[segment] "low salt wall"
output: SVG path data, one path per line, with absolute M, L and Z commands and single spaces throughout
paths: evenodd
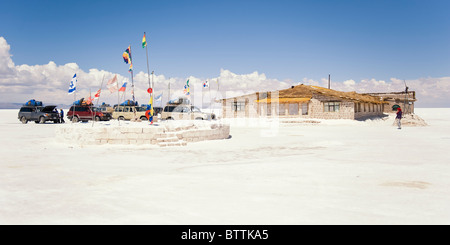
M 131 122 L 122 122 L 122 125 L 116 125 L 117 121 L 109 123 L 96 123 L 94 126 L 90 123 L 68 123 L 64 125 L 60 125 L 56 130 L 56 137 L 58 141 L 70 143 L 75 143 L 83 145 L 123 144 L 126 145 L 131 144 L 140 145 L 149 144 L 163 146 L 183 146 L 190 142 L 196 142 L 208 140 L 229 139 L 230 126 L 217 121 L 169 121 L 163 122 L 157 125 L 150 125 L 146 122 L 141 123 Z

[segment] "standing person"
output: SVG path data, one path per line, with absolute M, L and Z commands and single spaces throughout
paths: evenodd
M 397 113 L 395 114 L 397 114 L 396 118 L 398 126 L 398 129 L 401 129 L 401 123 L 402 115 L 402 111 L 400 107 L 397 109 Z
M 64 118 L 64 113 L 63 109 L 60 109 L 60 123 L 65 123 Z

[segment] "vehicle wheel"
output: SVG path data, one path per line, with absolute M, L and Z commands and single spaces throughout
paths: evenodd
M 169 117 L 165 120 L 175 120 L 171 117 Z
M 203 118 L 197 118 L 194 120 L 203 120 Z
M 40 122 L 38 121 L 33 121 L 37 124 Z
M 39 119 L 39 123 L 42 124 L 46 123 L 45 122 L 45 118 L 41 116 Z
M 99 116 L 95 116 L 95 120 L 96 122 L 101 121 L 101 118 Z
M 56 123 L 59 123 L 59 120 L 55 120 L 52 122 Z
M 23 115 L 20 120 L 23 124 L 27 124 L 28 121 Z
M 79 122 L 79 120 L 78 116 L 74 116 L 72 119 L 72 122 L 76 122 L 74 123 Z
M 120 120 L 124 120 L 126 119 L 122 116 L 121 116 L 117 119 Z
M 143 121 L 147 121 L 148 120 L 147 117 L 143 116 L 142 115 L 140 119 Z

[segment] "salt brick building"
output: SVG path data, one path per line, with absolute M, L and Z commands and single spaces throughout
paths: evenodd
M 384 108 L 384 112 L 387 113 L 392 112 L 392 108 L 396 105 L 401 107 L 404 114 L 414 114 L 414 104 L 417 100 L 415 95 L 416 95 L 415 91 L 409 91 L 407 92 L 399 92 L 377 93 L 367 93 L 364 95 L 368 95 L 380 97 L 383 101 L 387 102 L 387 104 Z
M 344 92 L 303 84 L 283 90 L 270 92 L 259 92 L 252 94 L 225 99 L 221 100 L 222 104 L 222 114 L 223 118 L 246 118 L 269 117 L 300 118 L 335 119 L 362 119 L 372 117 L 383 116 L 383 112 L 389 107 L 389 102 L 385 101 L 381 98 L 377 96 L 352 92 Z

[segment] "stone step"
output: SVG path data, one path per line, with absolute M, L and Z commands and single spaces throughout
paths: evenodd
M 156 145 L 159 145 L 161 147 L 179 146 L 186 146 L 187 144 L 187 142 L 180 140 L 176 142 L 161 142 Z
M 179 138 L 175 136 L 175 137 L 158 138 L 157 137 L 157 141 L 158 143 L 169 142 L 175 142 L 179 141 Z

